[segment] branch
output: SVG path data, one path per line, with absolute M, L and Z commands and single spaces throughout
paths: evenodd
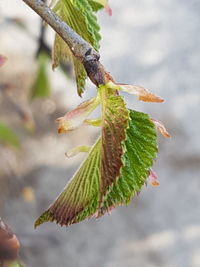
M 90 44 L 89 44 L 81 37 L 75 32 L 53 12 L 52 11 L 42 0 L 23 0 L 26 4 L 32 8 L 36 13 L 54 29 L 68 45 L 75 57 L 79 58 L 82 61 L 85 57 L 85 55 L 90 49 L 92 54 L 96 57 L 99 57 L 99 54 L 94 50 Z
M 30 7 L 49 25 L 57 32 L 62 39 L 66 42 L 74 56 L 80 60 L 83 64 L 90 79 L 94 84 L 98 86 L 101 84 L 105 84 L 105 72 L 103 67 L 99 61 L 100 56 L 98 52 L 88 43 L 70 27 L 63 21 L 41 0 L 22 0 Z

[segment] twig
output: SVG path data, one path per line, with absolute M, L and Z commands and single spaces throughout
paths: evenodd
M 60 36 L 68 45 L 74 56 L 78 58 L 83 64 L 90 79 L 94 84 L 98 86 L 101 84 L 105 84 L 105 71 L 103 67 L 99 61 L 100 56 L 98 52 L 88 43 L 63 21 L 41 0 L 22 0 L 30 7 L 56 31 Z
M 75 57 L 79 58 L 83 62 L 85 58 L 85 54 L 89 52 L 90 50 L 90 55 L 94 57 L 95 59 L 99 58 L 99 55 L 97 51 L 93 49 L 93 47 L 88 43 L 63 21 L 41 0 L 23 0 L 26 4 L 32 8 L 35 12 L 55 30 L 68 45 Z
M 41 0 L 22 0 L 30 7 L 56 31 L 60 36 L 68 45 L 74 56 L 78 58 L 83 64 L 88 75 L 88 76 L 93 83 L 98 86 L 105 83 L 105 71 L 103 65 L 99 61 L 100 56 L 98 52 L 88 43 L 63 21 Z

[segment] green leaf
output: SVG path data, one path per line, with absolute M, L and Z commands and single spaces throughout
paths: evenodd
M 61 61 L 64 62 L 70 62 L 72 63 L 74 67 L 74 71 L 77 87 L 77 91 L 79 96 L 81 96 L 84 90 L 85 85 L 85 81 L 87 77 L 87 74 L 84 67 L 77 58 L 73 56 L 69 48 L 66 44 L 58 34 L 56 34 L 54 44 L 52 55 L 52 61 L 53 59 L 52 68 L 54 69 L 59 65 Z
M 114 207 L 121 204 L 128 204 L 133 196 L 140 191 L 146 180 L 149 174 L 149 171 L 152 165 L 157 153 L 157 136 L 155 126 L 147 114 L 146 114 L 132 110 L 129 110 L 130 114 L 129 127 L 127 130 L 127 137 L 124 143 L 124 152 L 123 158 L 124 166 L 122 167 L 120 176 L 110 189 L 105 197 L 99 216 L 103 215 L 105 212 L 110 211 Z
M 96 16 L 93 13 L 92 7 L 87 0 L 58 0 L 56 4 L 53 9 L 56 14 L 84 39 L 89 43 L 97 50 L 100 48 L 99 42 L 101 38 L 99 32 L 100 28 L 97 22 Z M 86 72 L 81 62 L 76 59 L 72 54 L 69 48 L 65 42 L 56 34 L 55 39 L 53 51 L 53 68 L 57 67 L 61 60 L 69 60 L 73 63 L 74 67 L 77 85 L 78 95 L 79 93 L 80 97 L 84 89 L 85 84 L 85 80 L 87 76 Z
M 98 206 L 99 199 L 100 195 L 99 187 L 100 179 L 100 159 L 101 143 L 101 139 L 98 139 L 96 143 L 91 150 L 88 156 L 78 171 L 68 184 L 64 190 L 57 199 L 54 203 L 48 210 L 43 213 L 35 223 L 35 227 L 47 221 L 55 221 L 61 225 L 69 225 L 81 221 L 95 213 Z
M 123 165 L 122 157 L 124 153 L 123 142 L 126 138 L 126 130 L 128 127 L 129 113 L 121 96 L 117 95 L 115 91 L 106 87 L 107 86 L 103 86 L 99 89 L 100 93 L 102 106 L 102 142 L 101 165 L 101 192 L 103 196 L 106 192 L 107 188 L 116 181 L 120 174 L 120 170 Z
M 61 61 L 65 62 L 66 61 L 72 61 L 72 54 L 69 48 L 63 40 L 57 33 L 55 36 L 53 48 L 52 53 L 52 66 L 53 70 L 59 65 Z
M 85 81 L 87 77 L 87 74 L 84 67 L 80 62 L 78 59 L 73 56 L 74 69 L 75 73 L 77 88 L 77 92 L 80 97 L 81 97 L 82 94 L 84 90 L 85 85 Z
M 6 145 L 7 145 L 14 147 L 18 147 L 16 148 L 20 147 L 20 143 L 18 138 L 16 134 L 6 125 L 4 123 L 0 122 L 0 142 Z
M 48 76 L 47 72 L 47 68 L 48 58 L 46 54 L 42 53 L 39 55 L 38 62 L 38 68 L 35 80 L 34 81 L 31 91 L 31 97 L 34 98 L 45 98 L 49 96 L 51 90 L 50 88 Z
M 157 152 L 156 133 L 155 126 L 147 114 L 131 110 L 126 109 L 124 101 L 116 92 L 102 85 L 99 90 L 99 95 L 101 99 L 102 109 L 102 135 L 90 151 L 89 155 L 80 168 L 61 194 L 48 210 L 43 213 L 36 222 L 35 227 L 46 221 L 55 221 L 62 225 L 69 225 L 83 220 L 92 216 L 98 217 L 102 216 L 105 212 L 109 212 L 112 208 L 121 204 L 128 204 L 131 199 L 136 193 L 140 191 L 147 178 Z

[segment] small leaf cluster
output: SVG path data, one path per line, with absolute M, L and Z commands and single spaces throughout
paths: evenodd
M 149 177 L 150 183 L 155 186 L 159 184 L 156 175 L 152 170 L 152 166 L 158 150 L 156 128 L 158 128 L 164 136 L 170 137 L 165 128 L 159 121 L 151 119 L 147 114 L 133 110 L 127 108 L 123 98 L 119 95 L 120 91 L 124 91 L 137 96 L 139 100 L 147 102 L 156 102 L 160 103 L 164 100 L 140 86 L 123 84 L 116 83 L 109 73 L 104 70 L 105 80 L 105 84 L 98 85 L 96 97 L 82 103 L 77 107 L 56 120 L 58 124 L 58 133 L 68 133 L 68 131 L 74 130 L 83 123 L 100 127 L 100 135 L 95 144 L 90 148 L 83 146 L 72 149 L 67 155 L 74 155 L 80 152 L 87 152 L 89 153 L 85 160 L 58 197 L 43 214 L 39 217 L 35 223 L 35 227 L 47 221 L 59 223 L 61 225 L 68 225 L 79 222 L 87 218 L 93 217 L 98 218 L 120 205 L 127 205 L 135 195 L 139 193 Z M 100 35 L 96 17 L 94 13 L 100 9 L 107 6 L 107 0 L 57 0 L 53 8 L 56 14 L 97 50 L 99 49 Z M 71 60 L 74 65 L 78 93 L 81 97 L 85 85 L 85 81 L 87 74 L 81 62 L 73 56 L 69 48 L 60 37 L 56 34 L 54 43 L 53 56 L 53 68 L 57 67 L 62 60 Z M 99 105 L 101 106 L 101 117 L 96 119 L 88 119 L 89 114 Z
M 84 120 L 89 114 L 88 110 L 93 111 L 96 106 L 100 103 L 102 111 L 100 123 L 101 131 L 101 135 L 90 150 L 89 154 L 77 172 L 57 199 L 39 218 L 34 225 L 37 226 L 46 221 L 55 221 L 61 225 L 69 225 L 91 217 L 101 217 L 104 213 L 109 212 L 116 206 L 129 203 L 132 197 L 139 192 L 149 176 L 152 165 L 157 153 L 157 137 L 155 125 L 148 115 L 137 111 L 128 109 L 122 97 L 113 89 L 107 85 L 99 87 L 97 98 L 85 102 L 80 105 L 74 110 L 68 113 L 63 117 L 59 119 L 59 132 L 66 132 L 74 127 L 74 130 L 80 124 L 73 124 L 73 120 L 77 122 L 77 117 L 81 117 L 81 121 L 89 123 L 89 120 Z

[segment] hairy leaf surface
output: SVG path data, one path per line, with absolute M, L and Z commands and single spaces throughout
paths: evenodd
M 130 110 L 129 113 L 130 118 L 129 123 L 129 127 L 126 133 L 127 137 L 123 145 L 125 153 L 124 152 L 123 158 L 124 166 L 122 167 L 119 179 L 111 186 L 106 195 L 100 212 L 99 211 L 99 216 L 103 215 L 106 211 L 110 211 L 114 207 L 121 204 L 128 204 L 133 196 L 140 191 L 142 186 L 145 182 L 149 174 L 151 167 L 156 156 L 157 150 L 157 136 L 154 124 L 150 119 L 148 115 L 141 112 Z
M 42 214 L 35 224 L 37 226 L 46 221 L 55 221 L 62 225 L 69 225 L 83 220 L 92 216 L 99 217 L 105 213 L 110 211 L 112 208 L 122 204 L 128 204 L 133 196 L 140 191 L 148 176 L 155 157 L 157 152 L 156 134 L 155 127 L 148 115 L 137 111 L 129 110 L 129 126 L 126 132 L 126 140 L 122 141 L 123 149 L 123 153 L 122 158 L 123 166 L 121 167 L 119 177 L 114 180 L 112 184 L 109 183 L 103 198 L 102 197 L 102 183 L 105 185 L 102 181 L 104 178 L 103 158 L 105 149 L 102 144 L 102 138 L 99 139 L 90 152 L 88 157 L 82 165 L 77 173 L 54 203 L 50 207 L 47 211 Z M 110 96 L 110 101 L 115 99 L 119 96 Z M 115 160 L 115 155 L 112 159 Z
M 114 93 L 112 89 L 108 89 L 102 86 L 99 93 L 100 95 L 102 106 L 102 136 L 89 154 L 88 158 L 60 196 L 56 201 L 42 216 L 36 223 L 37 225 L 44 221 L 53 220 L 57 221 L 61 225 L 65 224 L 66 225 L 77 222 L 95 214 L 100 205 L 99 202 L 101 202 L 103 194 L 106 192 L 106 188 L 113 183 L 120 173 L 120 169 L 124 163 L 122 162 L 123 150 L 122 141 L 124 141 L 126 137 L 126 129 L 128 126 L 128 111 L 122 98 Z
M 102 140 L 101 163 L 101 191 L 102 195 L 106 193 L 107 188 L 114 182 L 120 174 L 120 170 L 123 165 L 122 157 L 124 152 L 123 149 L 123 142 L 126 137 L 126 130 L 128 126 L 129 114 L 124 102 L 121 96 L 117 95 L 113 90 L 103 86 L 100 89 L 101 100 L 102 106 Z
M 43 213 L 35 223 L 35 227 L 46 221 L 55 221 L 61 225 L 67 225 L 75 223 L 85 219 L 85 218 L 89 217 L 95 213 L 98 205 L 100 194 L 99 186 L 100 182 L 100 159 L 101 143 L 101 139 L 98 140 L 92 149 L 87 158 L 82 165 L 78 171 L 68 184 L 64 190 L 57 199 L 50 207 L 47 211 Z

